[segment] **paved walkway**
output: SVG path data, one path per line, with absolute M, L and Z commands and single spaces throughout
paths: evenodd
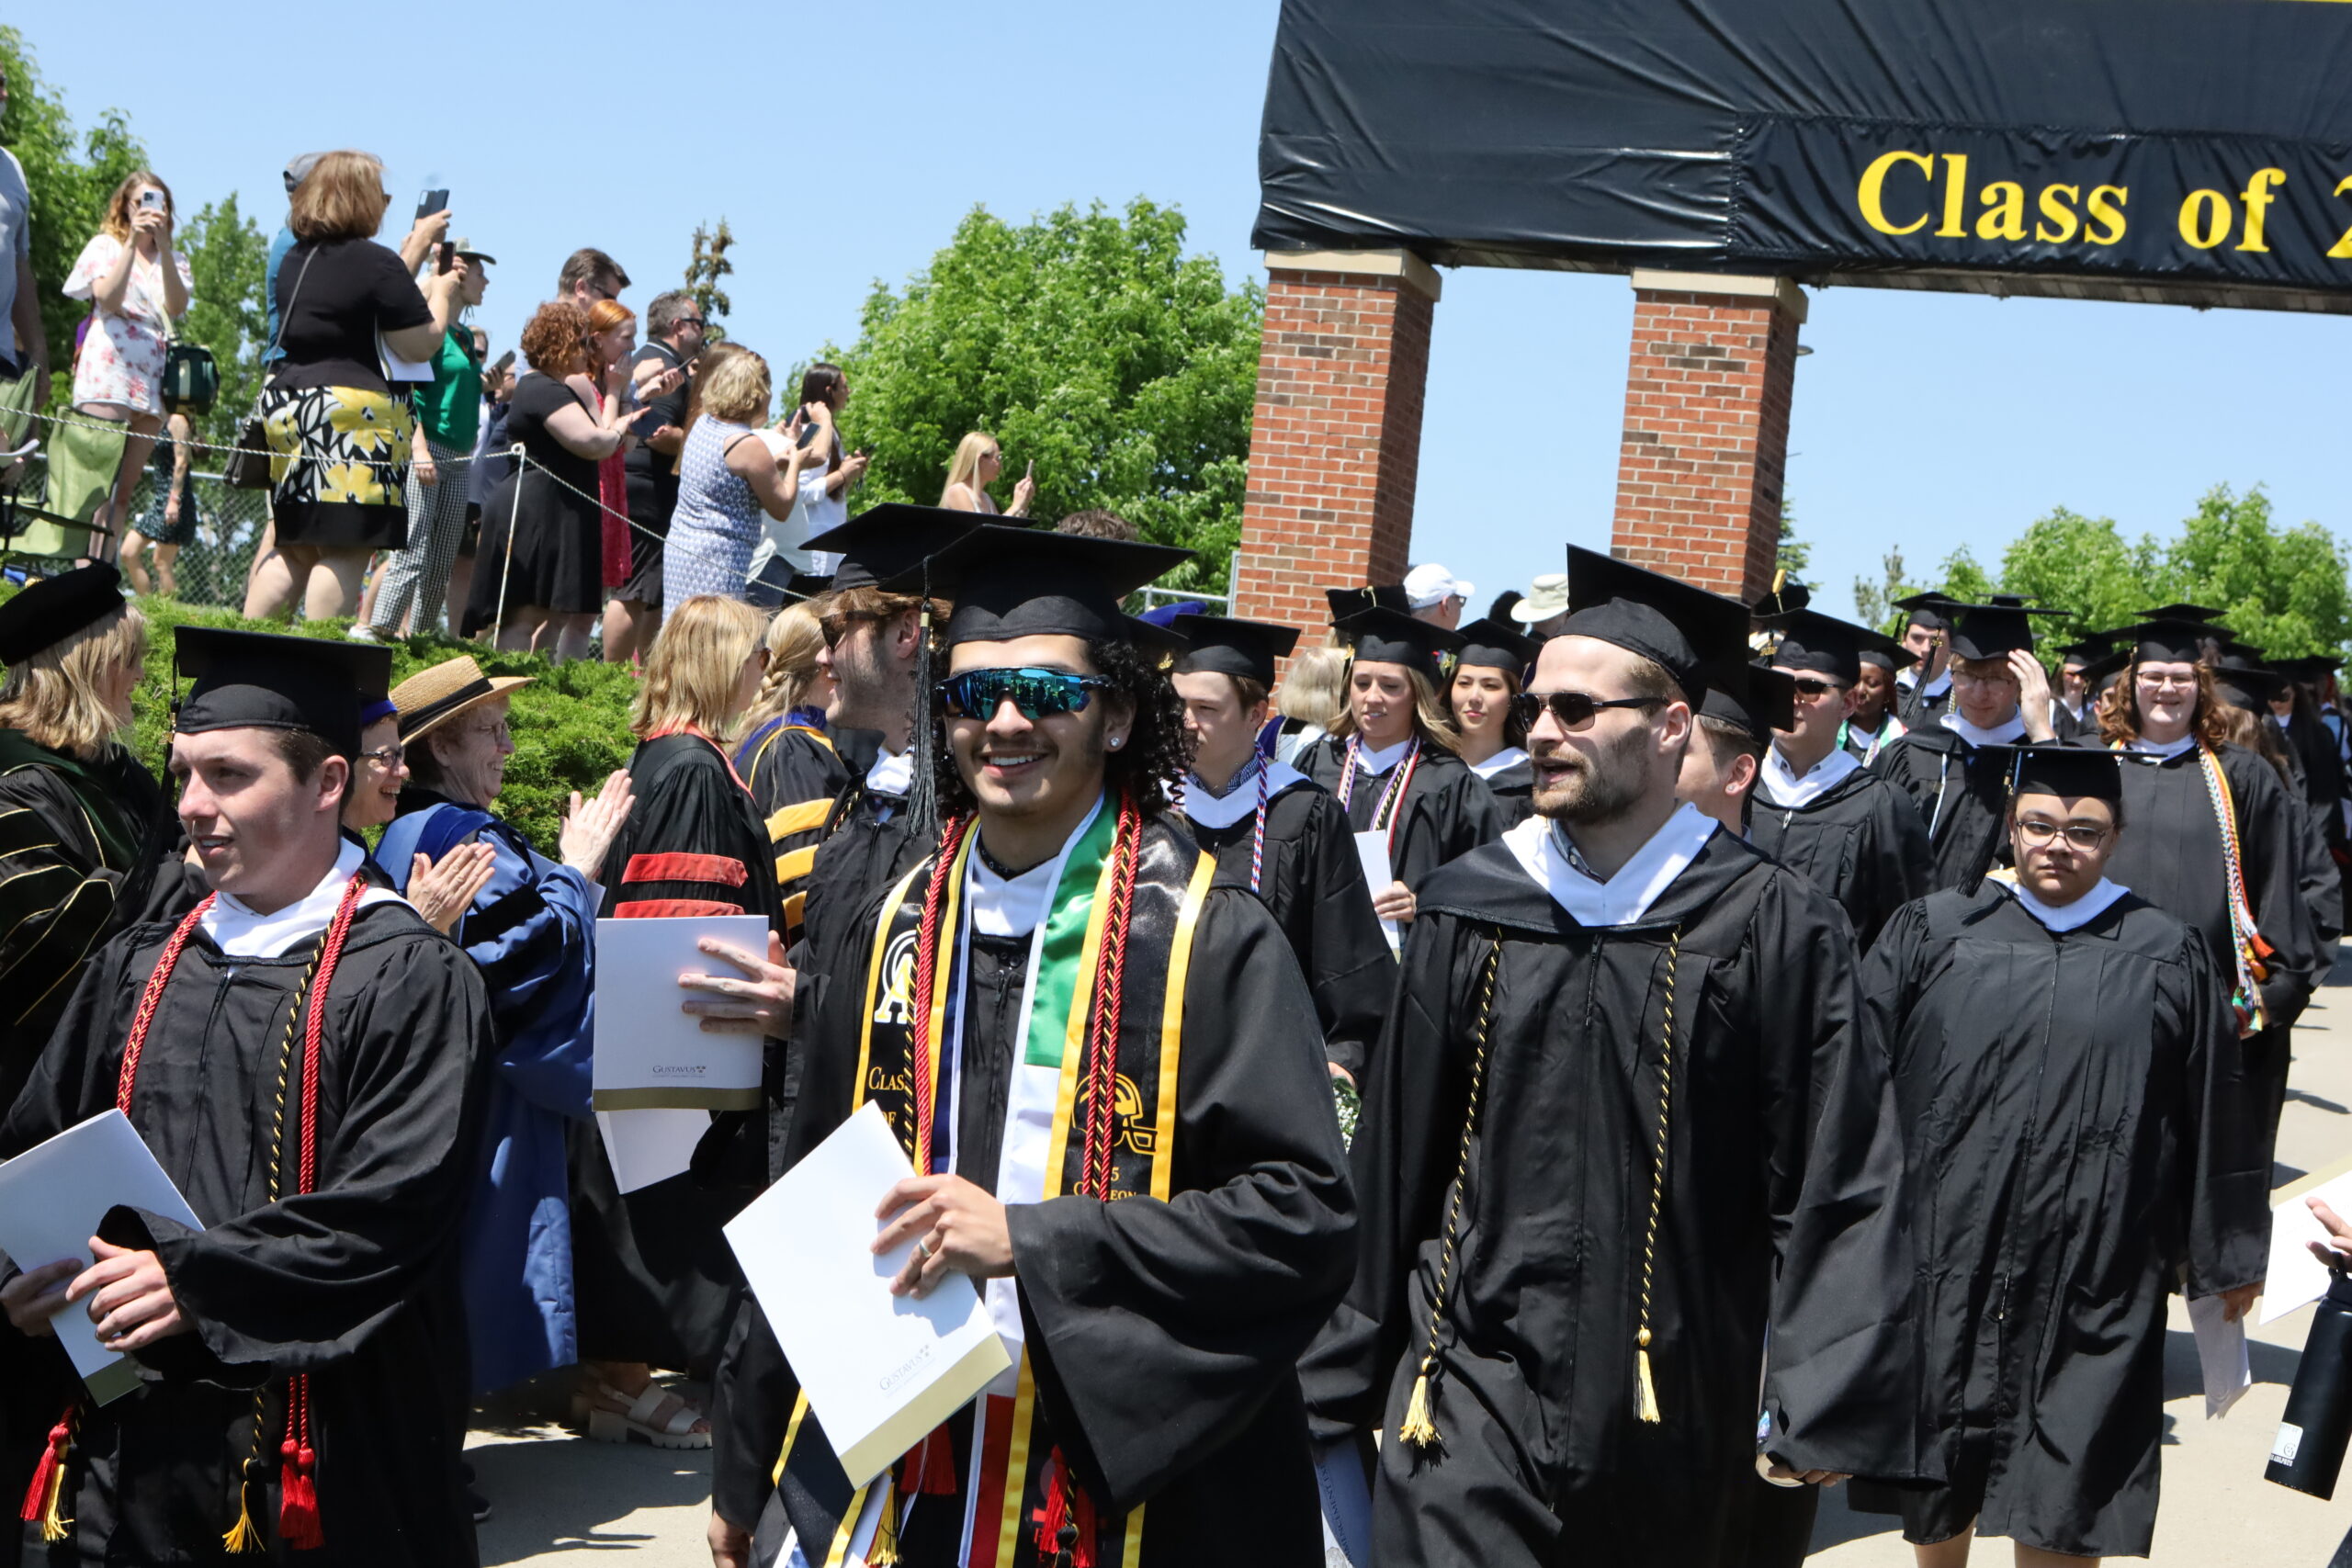
M 2335 1502 L 2325 1503 L 2264 1482 L 2263 1470 L 2312 1315 L 2308 1308 L 2256 1333 L 2251 1361 L 2256 1384 L 2219 1421 L 2205 1420 L 2196 1357 L 2184 1314 L 2176 1301 L 2166 1358 L 2167 1441 L 2153 1568 L 2323 1568 L 2352 1524 L 2352 1475 Z M 484 1564 L 582 1565 L 608 1554 L 628 1553 L 628 1568 L 706 1568 L 709 1456 L 591 1443 L 519 1409 L 506 1413 L 513 1425 L 478 1431 L 471 1441 L 481 1486 L 498 1510 L 481 1536 Z M 2279 1141 L 2280 1184 L 2352 1153 L 2352 961 L 2346 962 L 2298 1028 L 2296 1060 Z M 1825 1499 L 1811 1562 L 1824 1568 L 1909 1568 L 1914 1559 L 1888 1518 L 1849 1512 L 1835 1491 Z M 1985 1541 L 1974 1554 L 1975 1563 L 2007 1567 L 2012 1558 L 2006 1542 Z

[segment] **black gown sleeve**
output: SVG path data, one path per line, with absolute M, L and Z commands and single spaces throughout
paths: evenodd
M 1248 1425 L 1291 1369 L 1345 1288 L 1352 1260 L 1354 1210 L 1315 1011 L 1287 943 L 1261 904 L 1245 890 L 1214 889 L 1202 914 L 1186 988 L 1173 1197 L 1108 1201 L 1071 1195 L 1007 1209 L 1019 1297 L 1040 1396 L 1080 1477 L 1120 1512 L 1142 1503 Z
M 2201 1298 L 2262 1280 L 2267 1269 L 2270 1224 L 2268 1142 L 2263 1135 L 2267 1102 L 2245 1076 L 2227 987 L 2221 982 L 2201 935 L 2190 929 L 2184 931 L 2177 971 L 2185 977 L 2181 1013 L 2194 1030 L 2184 1074 L 2185 1124 L 2180 1134 L 2178 1211 L 2187 1216 L 2187 1296 Z
M 0 1111 L 18 1089 L 65 1005 L 84 964 L 98 947 L 114 915 L 122 876 L 100 864 L 85 833 L 67 826 L 74 809 L 68 788 L 43 770 L 27 768 L 0 778 Z
M 1309 952 L 1304 954 L 1329 1064 L 1360 1077 L 1395 987 L 1396 964 L 1372 904 L 1347 819 L 1330 795 L 1316 792 L 1300 851 L 1307 859 L 1303 893 L 1314 901 L 1309 916 Z
M 2321 977 L 2319 939 L 2302 893 L 2300 826 L 2292 819 L 2295 808 L 2275 770 L 2256 755 L 2233 749 L 2223 753 L 2240 826 L 2242 866 L 2256 928 L 2273 949 L 2268 976 L 2259 986 L 2271 1026 L 2291 1024 L 2302 1012 Z
M 775 895 L 771 849 L 758 830 L 752 803 L 713 753 L 713 766 L 684 763 L 662 770 L 655 788 L 639 787 L 630 823 L 608 853 L 599 880 L 606 894 L 603 916 L 647 918 L 746 912 L 777 921 L 782 915 Z
M 1881 799 L 1874 811 L 1873 855 L 1870 858 L 1868 908 L 1871 915 L 1869 928 L 1856 931 L 1858 942 L 1867 952 L 1897 909 L 1934 890 L 1934 855 L 1924 821 L 1895 790 L 1875 791 Z

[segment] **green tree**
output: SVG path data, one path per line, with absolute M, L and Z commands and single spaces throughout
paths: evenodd
M 727 254 L 735 242 L 726 220 L 722 215 L 714 232 L 698 224 L 693 238 L 693 251 L 684 276 L 684 288 L 696 299 L 707 323 L 706 341 L 718 342 L 725 336 L 721 319 L 731 310 L 731 301 L 719 281 L 735 270 Z
M 1776 562 L 1777 570 L 1790 578 L 1803 581 L 1810 559 L 1810 545 L 1798 537 L 1792 507 L 1784 495 L 1781 508 L 1781 524 Z
M 2219 607 L 2236 636 L 2277 657 L 2339 651 L 2352 633 L 2352 604 L 2347 604 L 2346 557 L 2342 544 L 2314 521 L 2282 529 L 2274 523 L 2270 500 L 2259 485 L 2240 496 L 2224 484 L 2208 491 L 2164 555 L 2163 576 L 2150 584 L 2156 595 L 2148 601 L 2181 599 Z
M 1048 521 L 1080 509 L 1110 509 L 1136 524 L 1147 538 L 1195 550 L 1195 560 L 1168 580 L 1170 586 L 1220 589 L 1238 539 L 1264 298 L 1254 281 L 1229 289 L 1215 257 L 1183 254 L 1184 220 L 1180 211 L 1137 198 L 1121 213 L 1069 206 L 1017 227 L 976 209 L 930 265 L 897 291 L 877 282 L 865 307 L 857 343 L 824 353 L 848 372 L 854 393 L 843 422 L 849 444 L 876 448 L 862 500 L 934 502 L 958 440 L 974 429 L 992 432 L 1008 453 L 1008 481 L 1034 463 L 1037 491 L 1032 514 Z
M 185 228 L 176 242 L 189 263 L 192 283 L 189 310 L 176 327 L 180 337 L 210 349 L 221 373 L 220 392 L 212 411 L 198 423 L 198 438 L 222 446 L 232 443 L 258 390 L 259 359 L 267 326 L 264 291 L 268 240 L 252 220 L 242 214 L 233 192 L 220 202 L 207 205 Z
M 42 318 L 52 357 L 51 409 L 67 401 L 74 330 L 88 310 L 87 303 L 63 298 L 62 286 L 82 249 L 99 228 L 107 198 L 123 178 L 146 165 L 146 153 L 120 111 L 108 108 L 86 132 L 77 134 L 62 101 L 40 76 L 28 46 L 17 29 L 0 24 L 0 61 L 7 73 L 9 96 L 5 112 L 0 112 L 0 140 L 23 165 L 32 205 L 30 250 Z
M 1889 635 L 1900 635 L 1902 615 L 1894 607 L 1894 601 L 1923 592 L 1926 586 L 1908 579 L 1901 548 L 1891 548 L 1883 558 L 1883 580 L 1877 583 L 1859 577 L 1854 581 L 1853 591 L 1860 623 L 1878 629 Z
M 2136 547 L 2126 543 L 2111 518 L 2088 518 L 2061 506 L 2032 524 L 2003 552 L 2001 578 L 2002 591 L 2026 596 L 2043 605 L 2066 611 L 2065 615 L 2037 627 L 2037 641 L 2056 644 L 2075 640 L 2086 632 L 2124 625 L 2160 597 L 2152 585 L 2158 548 L 2146 538 Z

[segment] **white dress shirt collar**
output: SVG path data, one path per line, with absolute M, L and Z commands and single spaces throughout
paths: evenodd
M 326 929 L 332 921 L 346 884 L 366 859 L 362 846 L 345 839 L 341 843 L 335 864 L 307 896 L 268 915 L 257 914 L 233 894 L 220 893 L 198 922 L 203 931 L 225 954 L 235 957 L 276 958 Z M 360 897 L 360 907 L 384 902 L 405 902 L 390 888 L 370 885 Z
M 1760 776 L 1760 788 L 1768 803 L 1784 807 L 1803 807 L 1824 795 L 1861 768 L 1861 761 L 1842 746 L 1835 747 L 1801 777 L 1792 772 L 1777 745 L 1768 747 Z

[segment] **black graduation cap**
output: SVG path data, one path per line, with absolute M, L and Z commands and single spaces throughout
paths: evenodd
M 1570 615 L 1560 635 L 1600 639 L 1646 658 L 1664 668 L 1694 704 L 1704 693 L 1706 668 L 1745 664 L 1748 606 L 1683 581 L 1572 545 L 1566 549 Z
M 2135 659 L 2158 662 L 2198 662 L 2205 657 L 2206 642 L 2226 639 L 2226 629 L 2211 623 L 2176 617 L 2161 617 L 2120 628 L 2111 635 L 2124 640 Z
M 2260 649 L 2242 645 L 2233 645 L 2224 649 L 2213 663 L 2213 672 L 2223 695 L 2237 705 L 2259 715 L 2268 713 L 2267 702 L 2286 693 L 2290 678 L 2259 660 Z
M 2316 653 L 2272 661 L 2272 667 L 2294 680 L 2305 682 L 2318 682 L 2337 671 L 2345 661 L 2339 655 Z
M 1983 604 L 1946 602 L 1945 611 L 1955 622 L 1950 641 L 1953 657 L 1965 660 L 2005 659 L 2013 650 L 2031 651 L 2034 646 L 2031 626 L 2031 616 L 2060 615 L 2060 611 L 2029 605 L 2014 595 L 1996 595 Z
M 1907 624 L 1921 626 L 1936 631 L 1948 631 L 1951 627 L 1951 613 L 1959 607 L 1959 602 L 1941 592 L 1932 591 L 1891 601 L 1892 606 L 1908 612 Z
M 1465 640 L 1460 633 L 1391 609 L 1375 607 L 1357 612 L 1338 624 L 1340 631 L 1349 640 L 1357 661 L 1389 663 L 1418 669 L 1435 680 L 1442 654 L 1462 649 Z
M 833 575 L 794 572 L 788 580 L 783 591 L 783 602 L 787 604 L 806 603 L 831 591 L 834 583 Z
M 1891 674 L 1919 662 L 1918 656 L 1891 639 L 1886 639 L 1886 646 L 1863 646 L 1857 649 L 1857 662 L 1873 664 Z
M 2141 610 L 2134 612 L 2146 620 L 2173 620 L 2217 623 L 2227 614 L 2226 610 L 2188 603 L 2177 603 Z M 2227 630 L 2218 626 L 2216 630 Z
M 928 561 L 934 588 L 956 600 L 944 639 L 946 647 L 972 641 L 1000 641 L 1032 635 L 1068 635 L 1098 641 L 1124 641 L 1156 647 L 1181 646 L 1181 638 L 1122 614 L 1120 601 L 1193 557 L 1191 552 L 1170 547 L 989 524 L 972 528 Z
M 1810 605 L 1810 590 L 1805 584 L 1787 580 L 1783 574 L 1776 577 L 1774 587 L 1750 604 L 1751 615 L 1759 620 L 1767 620 L 1805 610 Z
M 2120 801 L 2122 754 L 2107 750 L 2047 741 L 1985 746 L 1983 750 L 2008 753 L 2007 775 L 2011 795 L 2031 794 Z
M 2062 646 L 2059 650 L 2064 663 L 2086 664 L 2102 657 L 2112 649 L 2114 643 L 2113 634 L 2106 633 L 2088 634 L 2081 640 Z
M 835 592 L 864 586 L 901 592 L 917 592 L 922 587 L 922 564 L 987 524 L 983 513 L 901 503 L 885 503 L 871 508 L 840 525 L 804 541 L 804 548 L 840 554 L 842 558 L 829 586 Z
M 175 628 L 175 672 L 197 678 L 188 696 L 175 706 L 174 731 L 189 735 L 243 727 L 316 732 L 347 758 L 358 750 L 363 706 L 388 694 L 392 662 L 390 648 L 345 641 L 188 626 Z
M 1456 655 L 1456 667 L 1472 665 L 1500 670 L 1521 679 L 1534 660 L 1539 645 L 1537 640 L 1522 634 L 1516 626 L 1507 625 L 1491 618 L 1484 618 L 1457 628 L 1464 642 Z
M 1775 667 L 1817 673 L 1851 685 L 1857 680 L 1864 653 L 1878 654 L 1877 661 L 1891 671 L 1917 659 L 1894 639 L 1869 628 L 1807 610 L 1802 610 L 1772 619 L 1769 624 L 1780 638 L 1769 662 Z
M 0 609 L 0 660 L 13 664 L 65 640 L 123 605 L 120 573 L 115 566 L 101 562 L 77 568 L 25 586 Z
M 1410 599 L 1400 583 L 1328 589 L 1326 594 L 1332 624 L 1337 626 L 1362 611 L 1376 607 L 1402 614 L 1410 614 Z
M 1175 666 L 1174 673 L 1218 672 L 1253 681 L 1269 689 L 1274 684 L 1277 660 L 1293 651 L 1299 633 L 1290 626 L 1196 614 L 1176 615 L 1170 626 L 1188 645 Z
M 2134 649 L 2127 644 L 2102 655 L 2084 666 L 2080 672 L 2090 691 L 2096 694 L 2102 694 L 2132 660 Z
M 1761 744 L 1770 745 L 1775 730 L 1793 730 L 1796 725 L 1794 707 L 1796 692 L 1794 678 L 1777 670 L 1744 662 L 1711 667 L 1706 672 L 1704 695 L 1700 699 L 1699 711 L 1702 716 L 1727 722 L 1744 730 Z

